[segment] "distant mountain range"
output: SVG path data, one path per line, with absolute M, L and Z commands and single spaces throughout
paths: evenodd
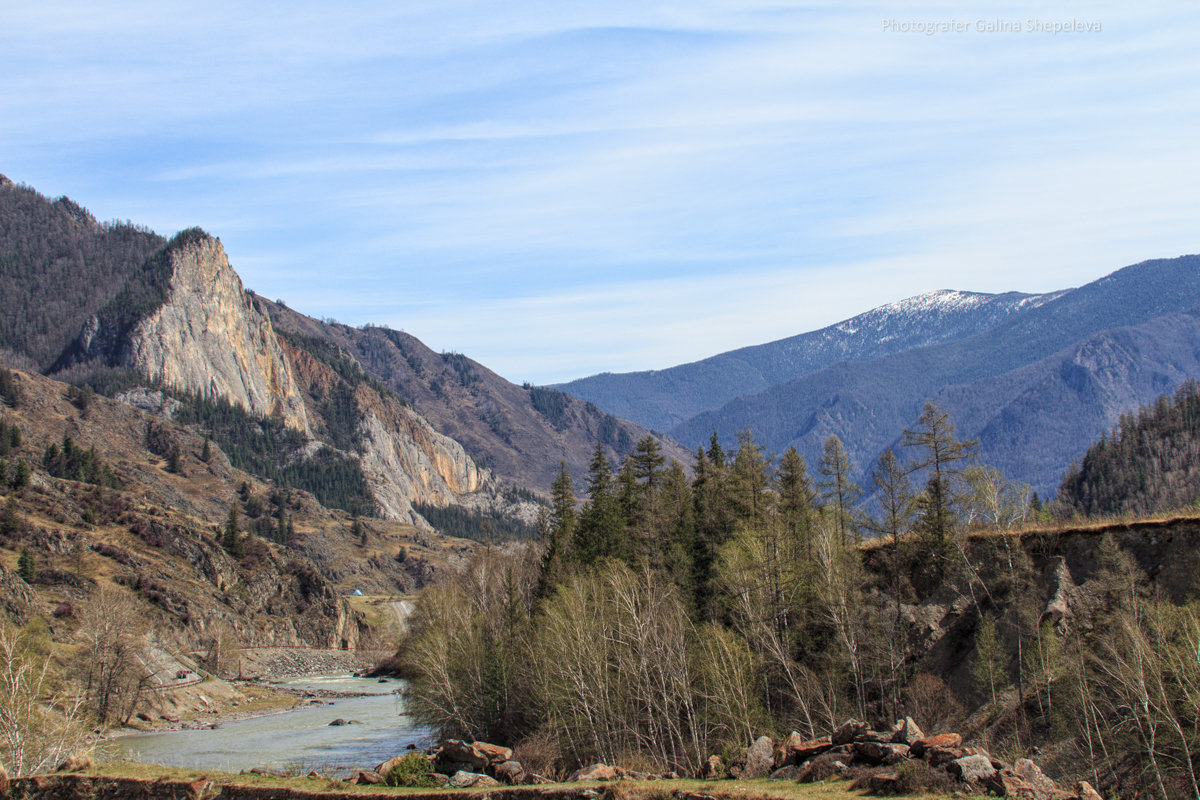
M 828 328 L 661 371 L 597 375 L 558 387 L 611 412 L 665 432 L 690 448 L 706 442 L 714 431 L 726 442 L 747 428 L 773 453 L 794 445 L 811 461 L 818 459 L 822 442 L 832 434 L 840 436 L 860 470 L 866 471 L 886 446 L 897 444 L 903 427 L 913 425 L 925 401 L 933 400 L 950 412 L 962 438 L 980 438 L 982 458 L 1044 494 L 1053 494 L 1067 466 L 1124 413 L 1175 389 L 1185 378 L 1200 375 L 1200 256 L 1142 262 L 1079 288 L 1042 295 L 994 295 L 941 291 L 884 306 Z

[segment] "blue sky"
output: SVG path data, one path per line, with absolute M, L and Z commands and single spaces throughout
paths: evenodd
M 320 3 L 18 2 L 0 7 L 0 172 L 52 196 L 68 195 L 104 219 L 131 219 L 167 234 L 197 224 L 219 236 L 247 287 L 310 314 L 407 330 L 435 349 L 463 351 L 513 381 L 555 382 L 598 372 L 659 368 L 817 328 L 880 304 L 937 288 L 1043 291 L 1085 283 L 1131 262 L 1200 251 L 1200 13 L 1194 3 L 1005 3 L 996 5 L 742 2 L 553 2 Z M 954 21 L 961 30 L 921 33 L 912 28 Z M 1093 29 L 1054 32 L 1053 25 L 1073 21 Z

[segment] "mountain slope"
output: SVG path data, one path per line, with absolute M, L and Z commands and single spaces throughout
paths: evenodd
M 662 370 L 619 374 L 607 373 L 576 380 L 556 387 L 627 419 L 658 430 L 668 430 L 705 411 L 716 409 L 738 396 L 756 393 L 773 385 L 817 371 L 843 361 L 865 361 L 943 341 L 959 339 L 990 328 L 1011 317 L 1055 299 L 1062 293 L 1027 295 L 1013 292 L 999 295 L 940 290 L 883 306 L 823 329 L 764 344 L 731 351 L 699 361 Z
M 808 459 L 819 455 L 819 443 L 832 434 L 840 436 L 859 467 L 865 470 L 904 427 L 914 424 L 923 403 L 948 387 L 973 384 L 1002 376 L 1051 356 L 1103 331 L 1125 326 L 1137 326 L 1169 314 L 1194 310 L 1200 293 L 1200 256 L 1185 256 L 1176 259 L 1149 261 L 1126 268 L 1018 314 L 986 331 L 964 339 L 915 349 L 867 362 L 842 363 L 735 400 L 720 409 L 700 415 L 671 430 L 671 434 L 686 444 L 702 444 L 715 429 L 721 438 L 732 441 L 738 431 L 749 428 L 774 452 L 795 444 Z M 1059 472 L 1100 433 L 1098 429 L 1076 441 L 1069 452 L 1059 453 Z M 1013 479 L 1045 481 L 1034 488 L 1054 488 L 1058 481 L 1044 470 L 1035 474 L 1013 473 Z M 954 419 L 961 431 L 981 430 L 984 424 L 960 415 Z M 998 392 L 994 385 L 989 385 L 989 395 Z
M 275 326 L 288 340 L 314 348 L 331 345 L 355 360 L 365 372 L 404 399 L 437 430 L 459 442 L 472 457 L 506 483 L 546 493 L 557 474 L 563 460 L 579 486 L 598 441 L 612 460 L 620 461 L 649 431 L 554 389 L 514 385 L 477 362 L 457 353 L 435 353 L 410 334 L 374 326 L 359 328 L 323 322 L 260 298 L 259 303 L 270 315 Z M 671 440 L 658 439 L 665 456 L 689 464 L 692 454 Z
M 29 360 L 24 365 L 44 371 L 50 368 L 83 327 L 86 320 L 112 301 L 132 278 L 136 278 L 149 257 L 166 244 L 166 239 L 129 223 L 99 224 L 87 211 L 65 197 L 53 201 L 0 175 L 0 309 L 0 351 L 7 350 Z

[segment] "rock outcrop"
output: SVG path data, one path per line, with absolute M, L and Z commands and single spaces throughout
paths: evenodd
M 258 310 L 230 265 L 219 239 L 202 235 L 173 246 L 168 256 L 171 271 L 165 303 L 133 327 L 120 350 L 118 361 L 168 385 L 214 397 L 222 397 L 254 414 L 279 417 L 290 427 L 306 433 L 310 432 L 302 395 L 267 315 Z
M 412 508 L 413 502 L 443 506 L 462 502 L 463 496 L 479 491 L 485 485 L 485 476 L 458 442 L 434 431 L 428 422 L 414 412 L 394 404 L 382 404 L 363 409 L 360 427 L 363 444 L 360 463 L 382 517 L 416 524 L 425 524 Z

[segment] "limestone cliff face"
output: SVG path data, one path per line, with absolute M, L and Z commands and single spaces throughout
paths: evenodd
M 207 237 L 182 245 L 171 256 L 171 274 L 166 304 L 136 325 L 120 354 L 120 362 L 175 387 L 225 398 L 255 414 L 278 416 L 291 428 L 310 433 L 304 403 L 290 366 L 273 331 L 269 318 L 252 306 L 218 239 Z
M 391 403 L 375 403 L 361 405 L 363 417 L 360 426 L 364 446 L 359 460 L 383 517 L 424 525 L 424 521 L 411 509 L 414 502 L 442 506 L 463 502 L 464 496 L 483 490 L 489 482 L 486 475 L 465 452 L 459 443 L 433 430 L 429 423 L 414 412 Z

